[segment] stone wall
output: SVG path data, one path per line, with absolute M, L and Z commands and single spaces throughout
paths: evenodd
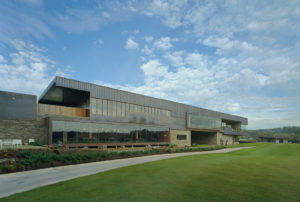
M 217 145 L 231 145 L 235 144 L 235 140 L 234 136 L 226 135 L 225 135 L 221 133 L 217 133 Z
M 29 138 L 30 139 L 35 139 L 36 142 L 39 142 L 43 144 L 47 144 L 48 124 L 48 122 L 46 118 L 42 118 L 40 117 L 35 120 L 0 120 L 0 139 L 22 139 L 22 143 L 28 143 Z
M 178 146 L 178 147 L 191 146 L 191 132 L 186 130 L 170 130 L 170 144 L 174 144 Z M 179 140 L 177 139 L 177 135 L 186 135 L 186 140 Z

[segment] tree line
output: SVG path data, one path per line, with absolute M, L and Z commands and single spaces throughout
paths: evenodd
M 272 137 L 285 138 L 293 142 L 299 142 L 300 144 L 300 127 L 297 127 L 293 126 L 291 127 L 287 127 L 268 129 L 262 129 L 252 130 L 248 130 L 248 136 L 249 138 L 258 139 L 258 137 Z

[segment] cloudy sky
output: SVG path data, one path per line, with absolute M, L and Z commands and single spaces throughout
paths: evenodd
M 300 0 L 256 1 L 193 1 L 177 0 L 163 1 L 159 0 L 147 1 L 102 1 L 18 0 L 1 1 L 0 8 L 0 90 L 12 91 L 39 95 L 56 74 L 73 79 L 105 85 L 129 91 L 180 102 L 223 112 L 249 117 L 249 128 L 268 128 L 286 126 L 300 126 Z

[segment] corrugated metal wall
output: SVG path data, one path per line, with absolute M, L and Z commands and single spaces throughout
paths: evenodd
M 37 104 L 37 97 L 34 95 L 30 95 L 18 93 L 2 91 L 0 91 L 0 120 L 2 119 L 23 120 L 36 120 Z
M 119 90 L 97 85 L 84 82 L 77 81 L 61 77 L 56 77 L 56 86 L 60 86 L 63 87 L 76 89 L 90 92 L 91 97 L 117 101 L 122 102 L 131 103 L 140 105 L 154 107 L 158 108 L 167 109 L 171 111 L 171 116 L 178 118 L 185 118 L 187 112 L 188 113 L 199 114 L 207 116 L 215 117 L 219 118 L 242 122 L 242 124 L 248 124 L 248 119 L 241 117 L 224 113 L 214 111 L 205 109 L 183 104 L 178 103 L 170 101 L 137 94 Z

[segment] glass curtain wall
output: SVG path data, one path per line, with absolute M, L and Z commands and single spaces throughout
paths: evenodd
M 170 116 L 171 112 L 168 110 L 139 105 L 120 102 L 107 100 L 92 98 L 91 99 L 91 110 L 92 114 L 98 115 L 109 116 L 125 117 L 127 112 L 127 114 L 132 113 L 151 114 L 157 116 Z
M 221 119 L 219 118 L 205 116 L 193 114 L 188 114 L 187 117 L 187 128 L 208 129 L 215 129 L 220 130 L 221 128 Z
M 63 132 L 67 133 L 67 144 L 93 143 L 110 143 L 143 142 L 169 142 L 169 129 L 167 128 L 153 127 L 137 125 L 121 124 L 112 124 L 80 122 L 63 121 L 53 120 L 52 123 L 53 140 L 53 144 L 61 144 L 62 140 Z
M 223 130 L 225 128 L 230 128 L 234 131 L 244 131 L 243 128 L 244 127 L 246 126 L 244 125 L 243 125 L 239 122 L 233 122 L 231 121 L 229 122 L 225 120 L 222 120 L 222 126 Z

